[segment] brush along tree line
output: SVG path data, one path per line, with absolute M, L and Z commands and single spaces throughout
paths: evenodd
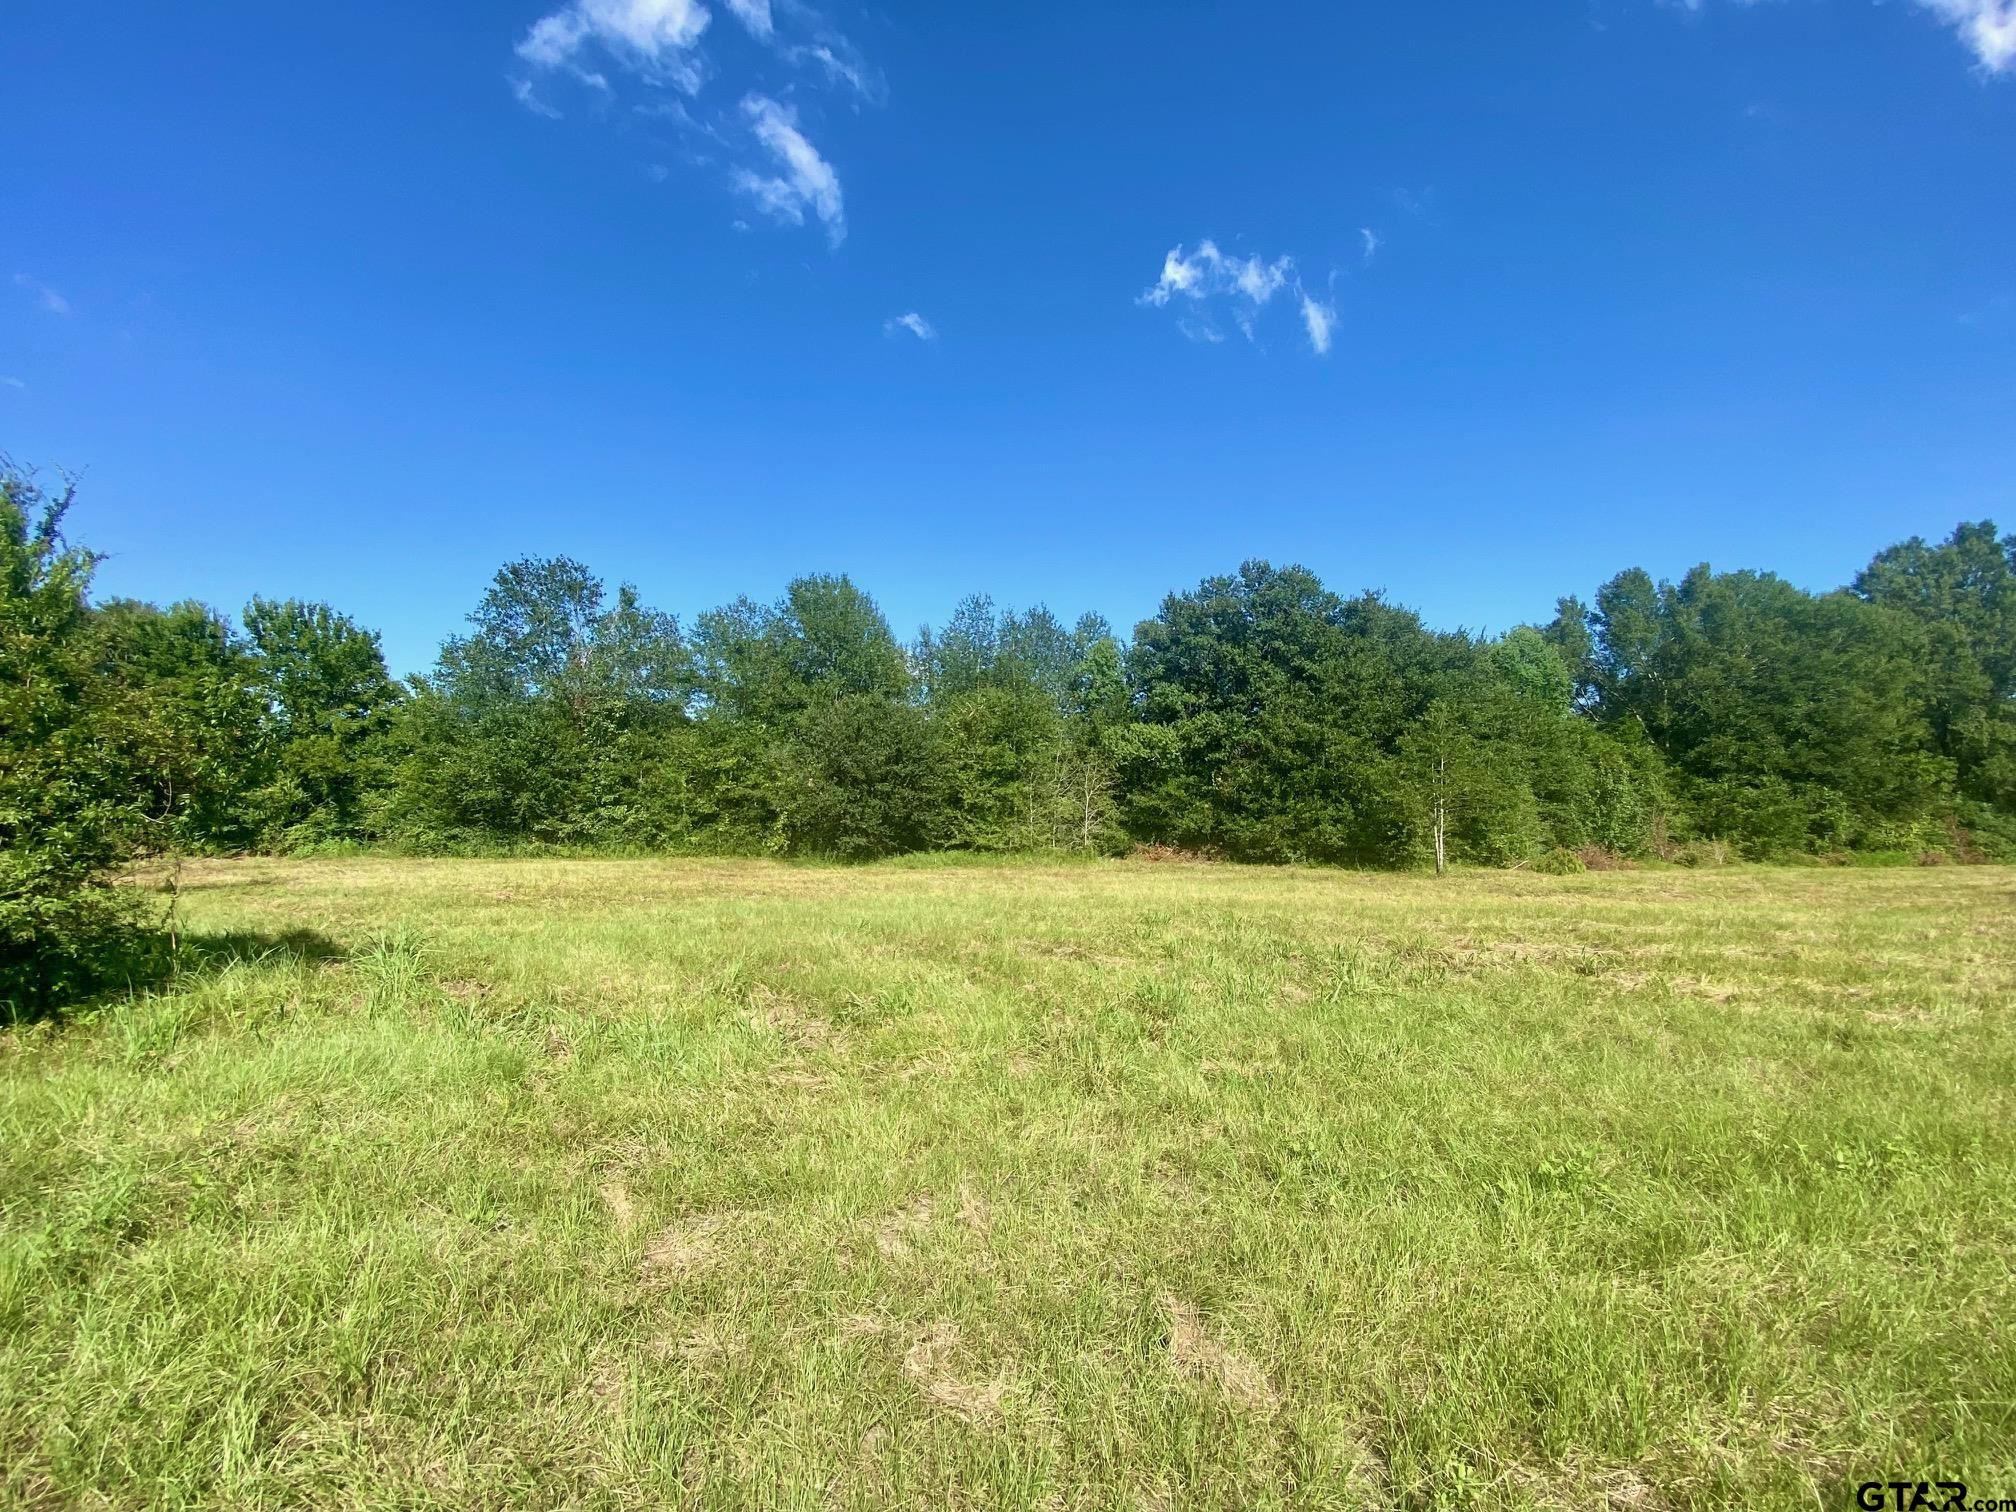
M 566 558 L 507 564 L 430 673 L 400 682 L 388 675 L 376 635 L 328 605 L 254 599 L 237 625 L 205 605 L 94 599 L 94 556 L 64 535 L 70 496 L 0 471 L 0 999 L 18 1010 L 116 978 L 146 939 L 109 875 L 132 856 L 380 844 L 424 853 L 558 847 L 864 858 L 921 850 L 1114 852 L 1156 844 L 1258 862 L 1508 865 L 1581 850 L 1631 858 L 1709 850 L 1759 858 L 1828 854 L 2016 857 L 2016 542 L 1986 521 L 1883 550 L 1847 589 L 1814 595 L 1766 572 L 1693 570 L 1675 584 L 1632 568 L 1543 624 L 1492 637 L 1436 630 L 1376 594 L 1340 597 L 1306 569 L 1255 562 L 1171 596 L 1125 640 L 1100 618 L 1002 611 L 978 596 L 906 646 L 869 597 L 845 577 L 801 577 L 773 604 L 742 598 L 684 624 Z

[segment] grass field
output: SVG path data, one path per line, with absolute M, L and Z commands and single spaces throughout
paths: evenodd
M 174 991 L 0 1036 L 0 1504 L 383 1507 L 1847 1507 L 1860 1480 L 1965 1479 L 1975 1494 L 2016 1495 L 2016 873 L 1994 869 L 1399 876 L 1141 864 L 800 868 L 757 863 L 342 860 L 205 864 L 190 873 L 183 911 L 209 964 Z

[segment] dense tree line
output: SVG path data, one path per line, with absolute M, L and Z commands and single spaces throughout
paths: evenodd
M 1847 590 L 1813 595 L 1769 574 L 1695 569 L 1675 584 L 1630 569 L 1541 625 L 1490 637 L 1435 629 L 1375 593 L 1341 598 L 1305 569 L 1254 562 L 1175 594 L 1125 640 L 1103 621 L 965 600 L 945 626 L 903 644 L 870 597 L 844 577 L 802 577 L 771 605 L 740 598 L 685 625 L 566 558 L 507 564 L 429 674 L 395 682 L 374 634 L 328 605 L 253 600 L 237 626 L 210 607 L 92 599 L 93 557 L 62 534 L 69 502 L 8 471 L 0 482 L 0 990 L 14 1005 L 73 990 L 132 922 L 106 875 L 131 856 L 375 844 L 442 852 L 553 846 L 863 858 L 917 850 L 1118 852 L 1150 844 L 1251 861 L 1379 865 L 1508 864 L 1574 856 L 2016 856 L 2016 542 L 1985 522 L 1882 551 Z

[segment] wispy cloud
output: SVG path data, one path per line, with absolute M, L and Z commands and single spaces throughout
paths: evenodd
M 1425 219 L 1433 216 L 1435 205 L 1435 191 L 1432 186 L 1417 189 L 1403 187 L 1392 190 L 1392 198 L 1396 206 L 1405 214 L 1416 219 Z
M 788 60 L 801 66 L 816 65 L 829 83 L 845 85 L 863 100 L 880 104 L 886 93 L 886 87 L 880 74 L 864 61 L 845 40 L 834 35 L 823 41 L 787 49 L 785 55 Z
M 538 95 L 531 81 L 521 77 L 509 80 L 515 98 L 520 105 L 532 113 L 550 119 L 560 119 L 562 113 Z
M 16 272 L 13 278 L 15 286 L 32 294 L 47 313 L 66 317 L 72 313 L 72 307 L 67 299 L 56 289 L 25 273 Z
M 1956 318 L 1960 325 L 1970 327 L 1988 326 L 2016 317 L 2016 297 L 2003 292 L 1992 297 L 1982 305 L 1959 314 Z
M 510 86 L 520 106 L 545 118 L 558 118 L 565 91 L 585 89 L 604 96 L 651 90 L 643 101 L 628 101 L 632 118 L 647 117 L 693 143 L 705 138 L 704 150 L 686 153 L 688 165 L 725 173 L 729 187 L 779 224 L 801 226 L 816 220 L 835 247 L 845 238 L 844 196 L 837 170 L 812 143 L 800 113 L 821 88 L 841 89 L 860 100 L 881 101 L 882 78 L 806 0 L 568 0 L 533 24 L 516 44 Z M 711 85 L 751 56 L 748 42 L 715 49 L 712 5 L 719 6 L 767 53 L 800 75 L 796 95 L 743 88 L 737 105 L 704 103 Z
M 796 112 L 765 96 L 752 94 L 743 100 L 742 109 L 757 140 L 783 172 L 762 174 L 744 168 L 735 170 L 732 182 L 775 219 L 802 226 L 809 209 L 826 228 L 830 243 L 837 246 L 846 236 L 843 190 L 836 173 L 798 128 Z
M 2016 69 L 2016 0 L 1909 0 L 1918 9 L 1930 12 L 1956 32 L 1985 72 L 1999 75 Z M 1707 0 L 1660 0 L 1661 4 L 1697 15 L 1706 9 Z M 1742 5 L 1755 4 L 1758 0 L 1734 0 Z
M 1957 31 L 1985 70 L 1994 74 L 2005 73 L 2016 67 L 2016 0 L 1914 0 L 1917 5 L 1932 12 Z
M 1283 257 L 1270 262 L 1260 257 L 1242 257 L 1225 255 L 1211 239 L 1204 239 L 1193 254 L 1186 254 L 1181 244 L 1167 253 L 1159 281 L 1139 297 L 1142 303 L 1162 308 L 1176 295 L 1200 297 L 1234 290 L 1261 307 L 1288 286 L 1294 269 L 1293 258 Z
M 891 318 L 883 323 L 885 335 L 893 336 L 906 331 L 922 342 L 934 342 L 939 338 L 936 329 L 919 313 L 913 311 Z
M 1228 319 L 1251 341 L 1256 339 L 1259 318 L 1278 296 L 1291 291 L 1303 307 L 1305 327 L 1313 350 L 1320 355 L 1328 353 L 1335 311 L 1306 293 L 1292 257 L 1241 256 L 1224 253 L 1213 240 L 1205 239 L 1190 253 L 1181 244 L 1167 253 L 1158 280 L 1137 297 L 1137 304 L 1160 309 L 1177 302 L 1186 312 L 1177 327 L 1189 340 L 1216 343 L 1225 339 L 1217 320 Z
M 10 375 L 0 375 L 0 384 L 16 390 L 26 391 L 28 385 L 18 377 Z
M 1383 240 L 1373 228 L 1359 228 L 1362 241 L 1364 262 L 1370 263 L 1383 245 Z
M 607 86 L 606 77 L 583 60 L 599 57 L 659 84 L 669 84 L 690 94 L 698 92 L 706 73 L 696 48 L 712 17 L 697 0 L 574 0 L 537 21 L 516 47 L 517 57 L 536 70 L 559 70 L 599 89 Z
M 775 33 L 770 0 L 724 0 L 729 10 L 751 35 L 767 42 Z
M 1319 355 L 1326 355 L 1330 352 L 1337 313 L 1334 304 L 1318 301 L 1304 292 L 1300 297 L 1301 311 L 1308 339 L 1313 350 Z

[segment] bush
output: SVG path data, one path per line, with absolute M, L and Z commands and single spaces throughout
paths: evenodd
M 1714 868 L 1729 866 L 1735 858 L 1731 848 L 1726 841 L 1702 839 L 1688 842 L 1676 848 L 1671 858 L 1680 865 L 1691 868 Z
M 1589 869 L 1579 852 L 1563 847 L 1556 847 L 1543 855 L 1533 863 L 1533 869 L 1537 872 L 1550 875 L 1570 875 L 1581 874 Z
M 29 479 L 0 467 L 0 1019 L 14 1019 L 81 997 L 105 982 L 131 978 L 149 952 L 134 907 L 109 887 L 110 872 L 131 852 L 141 818 L 134 808 L 135 768 L 128 755 L 147 743 L 136 737 L 124 703 L 110 696 L 93 660 L 87 592 L 96 558 L 65 543 L 60 529 L 71 495 L 50 499 Z
M 1600 845 L 1585 845 L 1576 849 L 1575 854 L 1581 862 L 1584 870 L 1595 872 L 1635 869 L 1636 863 L 1626 856 L 1619 854 Z

